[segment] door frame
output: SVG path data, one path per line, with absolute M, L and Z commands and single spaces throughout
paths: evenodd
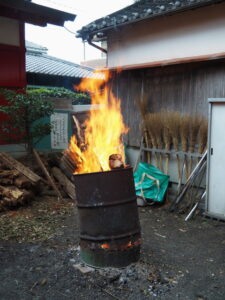
M 207 166 L 206 185 L 206 193 L 205 210 L 205 214 L 212 217 L 225 220 L 225 215 L 215 213 L 211 212 L 208 211 L 209 205 L 209 176 L 210 166 L 211 148 L 211 141 L 212 123 L 212 108 L 213 104 L 218 103 L 224 103 L 225 106 L 225 98 L 208 98 L 209 107 L 208 112 L 208 144 L 207 148 L 208 148 L 207 154 L 208 152 L 207 159 Z

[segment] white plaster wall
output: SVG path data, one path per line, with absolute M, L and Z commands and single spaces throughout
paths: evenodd
M 0 44 L 4 44 L 9 45 L 18 46 L 20 45 L 19 30 L 19 22 L 16 20 L 3 17 L 0 17 Z
M 170 60 L 211 55 L 223 52 L 225 53 L 225 3 L 176 14 L 171 16 L 166 16 L 153 20 L 147 20 L 128 25 L 111 32 L 108 41 L 108 67 L 114 67 L 138 65 Z

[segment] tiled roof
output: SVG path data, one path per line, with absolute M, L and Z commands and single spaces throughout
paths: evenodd
M 41 46 L 30 42 L 26 42 L 26 46 L 27 50 L 26 55 L 26 72 L 30 73 L 55 75 L 58 76 L 62 76 L 80 78 L 91 78 L 102 79 L 103 75 L 100 73 L 94 73 L 94 70 L 92 68 L 86 67 L 61 59 L 51 56 L 47 55 L 47 48 Z
M 131 23 L 139 21 L 144 19 L 153 18 L 165 15 L 169 15 L 177 13 L 183 11 L 194 9 L 200 7 L 218 3 L 220 2 L 224 2 L 225 0 L 166 0 L 141 0 L 131 5 L 95 21 L 81 28 L 77 33 L 77 37 L 80 37 L 84 40 L 90 40 L 94 38 L 92 37 L 103 39 L 105 35 L 105 31 L 111 29 Z

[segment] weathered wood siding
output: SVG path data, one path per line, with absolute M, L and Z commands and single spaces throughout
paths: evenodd
M 125 122 L 130 129 L 125 141 L 130 146 L 139 146 L 141 133 L 140 127 L 141 119 L 138 107 L 135 102 L 142 97 L 147 96 L 148 102 L 148 110 L 151 112 L 157 112 L 164 109 L 175 110 L 179 111 L 185 114 L 199 114 L 207 117 L 208 111 L 208 98 L 213 97 L 225 97 L 225 60 L 216 60 L 212 61 L 186 64 L 153 68 L 129 70 L 118 73 L 114 73 L 111 82 L 112 89 L 115 95 L 121 99 L 122 112 L 124 117 Z

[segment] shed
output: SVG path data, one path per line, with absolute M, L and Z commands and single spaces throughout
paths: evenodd
M 141 132 L 140 128 L 141 120 L 136 104 L 137 100 L 147 97 L 148 110 L 153 113 L 165 109 L 175 110 L 192 115 L 196 113 L 207 117 L 208 109 L 208 97 L 225 97 L 225 42 L 224 38 L 225 30 L 225 0 L 185 0 L 181 1 L 169 0 L 140 0 L 131 5 L 95 21 L 85 26 L 78 31 L 78 37 L 91 44 L 98 41 L 107 41 L 107 67 L 114 73 L 112 87 L 116 96 L 121 99 L 124 118 L 126 123 L 130 129 L 126 141 L 131 152 L 139 147 L 141 138 Z M 117 68 L 121 72 L 116 72 Z

